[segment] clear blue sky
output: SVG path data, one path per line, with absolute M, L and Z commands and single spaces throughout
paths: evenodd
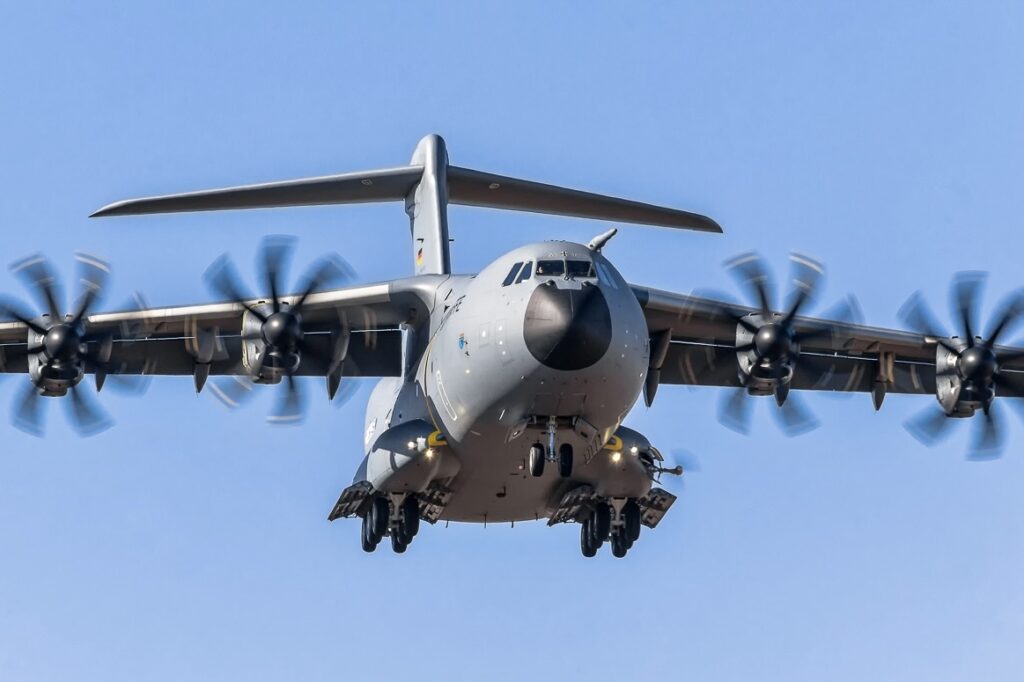
M 514 9 L 470 3 L 307 3 L 273 8 L 249 3 L 179 2 L 148 8 L 131 3 L 8 3 L 0 11 L 0 203 L 5 262 L 43 249 L 71 276 L 75 249 L 103 254 L 115 264 L 112 304 L 139 288 L 157 305 L 209 300 L 200 275 L 217 254 L 230 250 L 248 272 L 258 239 L 271 231 L 298 234 L 300 265 L 335 249 L 355 264 L 366 283 L 410 274 L 407 222 L 398 204 L 89 221 L 89 211 L 125 197 L 402 164 L 422 134 L 443 133 L 454 163 L 707 212 L 725 226 L 725 236 L 625 228 L 606 251 L 630 281 L 681 291 L 731 285 L 719 264 L 753 247 L 781 266 L 792 248 L 816 255 L 830 265 L 829 295 L 856 292 L 870 323 L 894 327 L 899 304 L 919 287 L 944 315 L 949 275 L 960 269 L 992 270 L 988 301 L 1022 284 L 1020 226 L 1024 208 L 1024 11 L 1018 3 L 705 3 L 527 4 Z M 927 451 L 901 425 L 932 399 L 891 397 L 876 415 L 867 396 L 811 399 L 823 428 L 788 441 L 758 404 L 753 438 L 738 437 L 714 421 L 718 391 L 663 388 L 653 409 L 637 408 L 627 422 L 665 449 L 687 447 L 702 459 L 671 514 L 623 560 L 581 558 L 576 527 L 426 527 L 406 556 L 359 551 L 356 523 L 324 520 L 358 463 L 366 387 L 341 411 L 319 400 L 302 429 L 273 429 L 262 421 L 271 399 L 232 414 L 184 378 L 156 382 L 145 397 L 100 396 L 119 424 L 96 439 L 78 440 L 54 403 L 45 441 L 0 426 L 0 679 L 19 680 L 430 679 L 954 680 L 1017 680 L 1024 669 L 1024 454 L 1017 420 L 1004 459 L 984 464 L 965 462 L 966 424 L 945 446 Z M 607 226 L 579 220 L 458 208 L 451 211 L 455 268 L 470 273 L 518 244 L 549 238 L 586 240 Z M 0 290 L 24 293 L 5 269 Z M 4 410 L 21 379 L 3 383 Z

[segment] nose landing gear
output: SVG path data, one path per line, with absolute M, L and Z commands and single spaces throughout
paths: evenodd
M 529 469 L 532 476 L 539 477 L 543 475 L 546 461 L 557 462 L 559 474 L 562 478 L 571 478 L 573 470 L 573 446 L 568 443 L 563 443 L 556 448 L 556 442 L 558 423 L 556 417 L 549 417 L 546 429 L 547 445 L 542 445 L 539 441 L 530 446 L 529 459 Z

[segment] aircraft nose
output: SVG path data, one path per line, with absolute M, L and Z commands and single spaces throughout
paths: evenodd
M 594 364 L 602 358 L 610 346 L 612 331 L 610 311 L 605 297 L 598 287 L 586 282 L 581 289 L 559 289 L 553 280 L 537 287 L 532 294 L 527 307 L 524 325 L 524 338 L 528 349 L 535 358 L 548 367 L 566 371 L 583 369 Z

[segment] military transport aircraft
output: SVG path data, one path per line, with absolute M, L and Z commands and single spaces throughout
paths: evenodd
M 719 233 L 720 226 L 702 215 L 452 166 L 442 139 L 434 134 L 420 141 L 409 164 L 387 169 L 123 201 L 101 208 L 94 217 L 402 200 L 411 222 L 413 276 L 377 284 L 331 287 L 346 277 L 347 265 L 334 258 L 317 263 L 292 295 L 284 293 L 290 241 L 269 237 L 261 250 L 262 296 L 247 296 L 229 260 L 222 258 L 207 273 L 207 281 L 223 303 L 94 313 L 108 269 L 104 261 L 81 256 L 83 294 L 68 313 L 51 267 L 39 256 L 14 264 L 42 304 L 41 315 L 9 299 L 0 328 L 1 370 L 29 375 L 15 409 L 16 426 L 41 434 L 41 396 L 69 396 L 70 416 L 85 435 L 105 427 L 103 412 L 80 384 L 91 373 L 97 389 L 135 375 L 193 375 L 197 392 L 207 384 L 230 404 L 260 384 L 283 384 L 273 422 L 298 421 L 304 402 L 300 377 L 323 376 L 331 399 L 348 377 L 378 377 L 366 412 L 363 461 L 328 518 L 360 517 L 362 549 L 372 552 L 384 538 L 401 554 L 424 521 L 581 523 L 581 552 L 590 558 L 608 540 L 615 557 L 625 556 L 644 527 L 655 528 L 677 498 L 659 486 L 663 474 L 680 474 L 645 436 L 621 425 L 640 395 L 649 407 L 662 384 L 732 387 L 721 409 L 726 425 L 745 430 L 752 396 L 770 396 L 785 430 L 796 433 L 815 425 L 794 389 L 869 393 L 877 410 L 888 392 L 932 394 L 940 404 L 910 424 L 917 436 L 931 442 L 956 418 L 977 417 L 978 431 L 970 456 L 995 456 L 1002 441 L 994 397 L 1024 398 L 1024 350 L 998 345 L 1024 310 L 1020 293 L 1008 297 L 985 336 L 978 336 L 974 313 L 981 283 L 978 274 L 964 273 L 953 282 L 953 298 L 960 334 L 945 333 L 918 295 L 900 313 L 912 333 L 859 326 L 854 304 L 845 301 L 818 320 L 801 314 L 814 298 L 823 268 L 812 259 L 795 255 L 790 298 L 780 306 L 768 269 L 756 255 L 741 256 L 728 265 L 755 305 L 737 305 L 725 297 L 677 294 L 628 283 L 601 251 L 616 232 L 610 229 L 587 244 L 557 241 L 529 244 L 506 253 L 475 275 L 453 275 L 449 259 L 448 203 L 537 212 Z

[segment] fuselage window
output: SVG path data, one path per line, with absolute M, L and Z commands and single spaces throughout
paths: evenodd
M 595 273 L 593 265 L 591 261 L 575 260 L 569 260 L 567 263 L 567 269 L 568 277 L 573 278 L 591 278 L 595 277 Z
M 516 284 L 524 281 L 530 278 L 532 271 L 532 261 L 526 263 L 523 267 L 521 272 L 517 280 L 516 279 Z
M 563 276 L 565 273 L 565 262 L 562 260 L 539 260 L 537 263 L 537 276 Z
M 522 262 L 516 262 L 512 267 L 502 284 L 503 287 L 512 284 L 516 277 L 520 269 L 523 264 Z

